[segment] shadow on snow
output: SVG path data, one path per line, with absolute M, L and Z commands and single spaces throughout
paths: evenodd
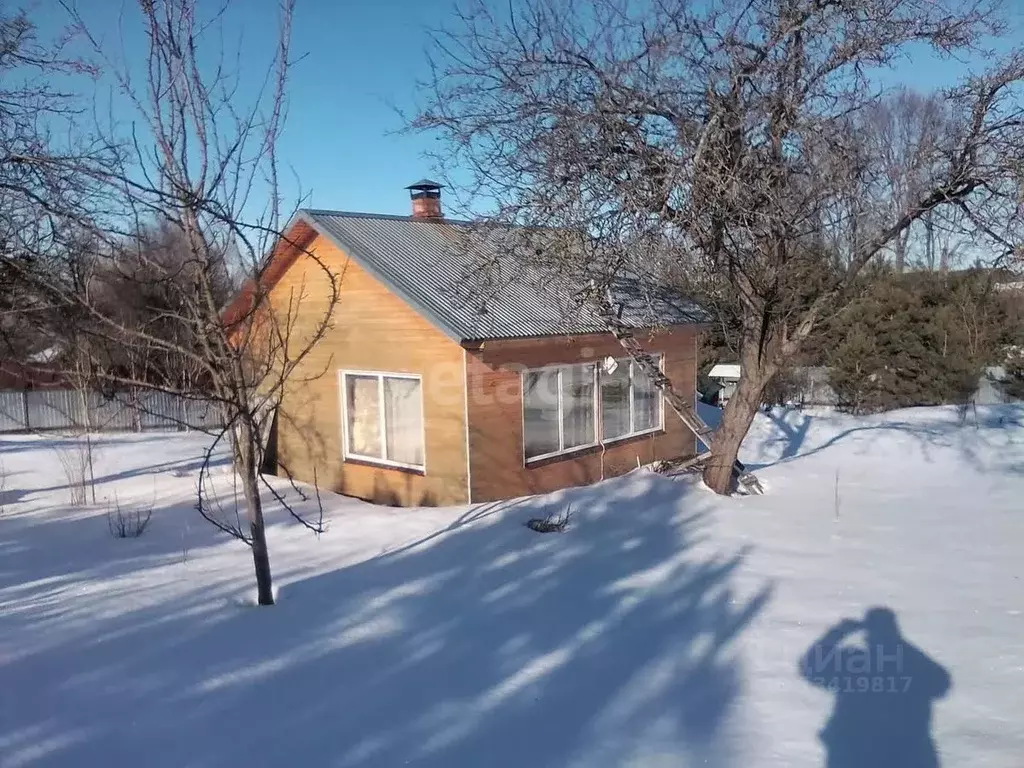
M 706 540 L 708 502 L 691 485 L 646 475 L 510 506 L 476 507 L 455 524 L 391 553 L 283 585 L 280 605 L 269 610 L 237 607 L 198 589 L 134 611 L 130 592 L 118 615 L 90 617 L 66 637 L 39 649 L 19 649 L 18 658 L 0 666 L 0 689 L 19 692 L 17 706 L 6 709 L 0 744 L 39 744 L 32 766 L 64 764 L 72 757 L 84 764 L 144 764 L 152 766 L 316 765 L 357 766 L 586 766 L 671 756 L 694 764 L 735 765 L 722 729 L 744 683 L 744 664 L 734 641 L 770 600 L 771 586 L 740 596 L 731 584 L 746 551 L 716 552 Z M 571 500 L 576 511 L 572 528 L 564 534 L 535 535 L 522 522 Z M 344 515 L 334 518 L 332 536 L 345 537 Z
M 832 626 L 806 652 L 799 662 L 799 670 L 806 681 L 833 694 L 834 703 L 831 715 L 819 736 L 826 751 L 826 768 L 938 768 L 939 761 L 932 735 L 932 703 L 948 694 L 952 684 L 949 672 L 901 634 L 894 611 L 878 606 L 869 610 L 862 620 L 845 619 Z
M 1024 427 L 1024 405 L 1012 404 L 1001 406 L 987 406 L 969 410 L 961 419 L 951 405 L 941 419 L 895 420 L 880 413 L 878 423 L 862 425 L 839 431 L 820 443 L 807 447 L 807 442 L 816 422 L 827 423 L 838 418 L 853 418 L 837 412 L 829 412 L 823 415 L 792 408 L 776 407 L 762 413 L 771 426 L 774 434 L 762 438 L 758 447 L 761 451 L 775 446 L 777 455 L 774 459 L 748 462 L 748 469 L 753 471 L 814 455 L 857 437 L 872 437 L 887 432 L 899 432 L 910 437 L 926 460 L 933 448 L 954 447 L 966 463 L 981 471 L 988 470 L 979 457 L 977 448 L 997 443 L 1006 444 L 1013 439 L 1011 428 Z M 1024 471 L 1024 467 L 1014 466 L 1009 469 Z M 913 408 L 906 411 L 913 414 Z

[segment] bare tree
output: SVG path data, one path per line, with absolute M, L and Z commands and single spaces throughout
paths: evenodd
M 618 0 L 528 0 L 499 9 L 484 0 L 465 0 L 454 27 L 436 33 L 432 77 L 423 85 L 428 96 L 413 126 L 445 137 L 446 165 L 470 170 L 475 200 L 485 200 L 500 221 L 580 231 L 596 253 L 579 262 L 588 277 L 603 286 L 624 270 L 647 275 L 668 264 L 687 290 L 738 328 L 743 377 L 723 416 L 703 477 L 712 490 L 729 492 L 735 457 L 770 380 L 799 350 L 824 316 L 842 307 L 864 266 L 899 247 L 909 229 L 931 212 L 957 210 L 961 228 L 994 255 L 1011 254 L 1019 241 L 1024 117 L 1017 99 L 1024 74 L 1024 52 L 995 57 L 982 44 L 1007 28 L 996 3 L 988 0 L 672 0 L 639 4 Z M 893 129 L 878 72 L 926 46 L 939 56 L 985 55 L 990 68 L 920 102 L 897 154 L 885 138 Z M 546 259 L 563 262 L 567 252 L 549 249 Z M 926 114 L 942 114 L 942 119 L 923 131 Z
M 76 31 L 70 26 L 46 40 L 27 11 L 0 9 L 0 357 L 12 356 L 23 371 L 32 368 L 29 356 L 51 341 L 56 322 L 52 295 L 38 289 L 34 279 L 49 270 L 54 253 L 67 250 L 84 222 L 100 217 L 106 209 L 96 193 L 101 186 L 95 174 L 118 160 L 118 150 L 93 131 L 83 130 L 81 121 L 87 102 L 78 91 L 60 85 L 97 74 L 93 63 L 69 51 Z M 77 430 L 83 430 L 83 444 L 66 452 L 65 470 L 75 464 L 73 490 L 83 504 L 89 487 L 95 504 L 94 452 L 84 402 L 76 402 L 67 417 Z M 88 360 L 78 353 L 64 378 L 78 383 Z M 74 322 L 63 322 L 64 331 L 74 332 Z M 82 348 L 69 344 L 66 348 L 81 352 Z
M 81 122 L 88 102 L 77 91 L 59 86 L 96 75 L 96 67 L 87 60 L 68 51 L 74 29 L 61 29 L 53 39 L 44 38 L 29 13 L 0 8 L 0 355 L 22 358 L 42 343 L 36 326 L 48 317 L 50 304 L 22 279 L 24 271 L 40 269 L 51 250 L 62 245 L 67 231 L 62 222 L 81 222 L 88 213 L 98 213 L 102 207 L 95 194 L 97 183 L 92 171 L 109 166 L 116 158 L 116 149 L 94 133 L 83 129 Z
M 310 530 L 322 531 L 322 519 L 307 521 L 260 473 L 269 424 L 286 382 L 328 329 L 339 294 L 330 267 L 306 249 L 307 241 L 289 239 L 280 195 L 277 143 L 285 115 L 293 0 L 281 1 L 279 35 L 261 82 L 250 65 L 229 67 L 230 53 L 223 48 L 228 2 L 204 15 L 199 0 L 144 0 L 137 5 L 149 53 L 141 68 L 125 67 L 89 30 L 87 19 L 71 4 L 64 5 L 77 27 L 83 30 L 136 113 L 129 135 L 107 129 L 113 160 L 89 171 L 115 215 L 81 221 L 62 220 L 62 227 L 77 227 L 89 248 L 59 249 L 44 275 L 24 273 L 56 305 L 81 317 L 79 327 L 97 353 L 90 356 L 92 376 L 99 385 L 138 391 L 160 391 L 216 405 L 222 418 L 200 473 L 197 508 L 206 520 L 252 548 L 260 605 L 274 603 L 264 518 L 264 489 Z M 303 283 L 273 292 L 266 271 L 300 257 L 329 277 L 312 302 Z M 221 502 L 209 471 L 214 452 L 228 440 L 243 501 L 244 520 L 236 504 Z M 229 270 L 245 281 L 239 296 L 225 309 L 225 279 Z M 96 266 L 86 284 L 76 286 L 72 278 L 83 259 Z M 262 84 L 255 96 L 243 100 L 242 78 Z M 111 300 L 111 291 L 129 288 L 128 307 Z
M 897 205 L 905 208 L 913 203 L 926 189 L 929 182 L 929 156 L 945 139 L 951 129 L 951 119 L 943 99 L 936 94 L 925 95 L 905 89 L 901 89 L 865 109 L 865 118 L 871 125 L 869 136 L 876 144 L 876 150 L 885 174 L 885 184 L 890 190 Z M 921 227 L 910 226 L 894 238 L 890 247 L 896 272 L 903 272 L 912 246 L 911 234 L 916 228 L 921 236 Z M 918 237 L 918 242 L 928 243 L 928 222 L 933 214 L 929 213 L 925 220 L 924 237 Z

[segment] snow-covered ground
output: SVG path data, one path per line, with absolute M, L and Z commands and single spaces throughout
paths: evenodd
M 1019 768 L 1024 761 L 1024 408 L 1005 406 L 980 409 L 962 426 L 954 409 L 917 409 L 864 420 L 825 412 L 782 412 L 758 417 L 743 454 L 769 489 L 765 497 L 718 498 L 690 478 L 672 480 L 642 471 L 588 488 L 477 508 L 391 509 L 325 494 L 329 532 L 318 538 L 271 508 L 270 547 L 281 602 L 272 609 L 253 608 L 250 552 L 202 522 L 192 505 L 202 437 L 179 434 L 102 435 L 97 454 L 98 506 L 71 508 L 54 438 L 1 437 L 0 526 L 0 766 L 404 766 L 521 768 L 527 766 L 694 766 L 798 768 L 825 765 L 827 741 L 836 767 L 929 768 L 930 735 L 944 767 Z M 830 628 L 853 644 L 866 642 L 859 620 L 873 605 L 893 610 L 901 635 L 881 611 L 872 614 L 870 643 L 899 640 L 866 666 L 883 667 L 882 691 L 872 691 L 857 656 L 834 681 L 799 664 Z M 151 526 L 140 539 L 116 540 L 108 534 L 103 498 L 156 507 Z M 571 528 L 563 534 L 536 535 L 523 521 L 569 505 L 574 509 Z

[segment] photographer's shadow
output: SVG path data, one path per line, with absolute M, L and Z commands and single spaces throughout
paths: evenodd
M 800 661 L 800 674 L 810 683 L 834 693 L 834 705 L 831 716 L 819 735 L 827 752 L 826 768 L 938 768 L 939 760 L 931 732 L 932 702 L 944 696 L 952 686 L 948 670 L 901 636 L 894 612 L 887 608 L 871 608 L 862 621 L 844 619 L 832 627 L 808 649 Z M 863 632 L 859 641 L 850 636 Z

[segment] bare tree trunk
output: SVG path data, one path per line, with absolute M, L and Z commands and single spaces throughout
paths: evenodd
M 934 238 L 934 230 L 933 217 L 930 211 L 926 215 L 924 220 L 926 229 L 926 258 L 929 271 L 934 271 L 935 267 Z
M 243 481 L 243 489 L 247 498 L 254 493 L 258 501 L 248 503 L 248 510 L 254 567 L 257 582 L 258 604 L 262 606 L 269 606 L 275 603 L 272 585 L 272 578 L 261 503 L 258 499 L 257 481 L 255 477 L 245 477 Z
M 909 229 L 895 239 L 895 269 L 897 273 L 904 273 L 906 262 L 906 255 L 909 238 Z
M 85 441 L 85 466 L 88 471 L 88 481 L 90 489 L 92 504 L 97 504 L 96 491 L 96 483 L 94 467 L 93 446 L 91 438 L 92 424 L 91 418 L 87 375 L 82 373 L 80 364 L 76 368 L 76 391 L 81 411 L 81 423 Z M 83 477 L 83 484 L 87 479 Z
M 97 503 L 96 490 L 96 480 L 94 466 L 93 444 L 91 438 L 91 434 L 87 427 L 86 436 L 86 442 L 87 462 L 89 474 L 89 478 L 91 498 L 94 505 Z
M 742 361 L 742 374 L 735 391 L 726 406 L 721 425 L 715 434 L 711 457 L 704 470 L 703 477 L 705 484 L 718 494 L 730 494 L 733 489 L 734 468 L 740 447 L 761 404 L 764 391 L 773 373 L 764 363 L 758 364 L 755 354 Z
M 236 463 L 236 470 L 241 476 L 250 530 L 251 545 L 256 579 L 259 605 L 264 606 L 274 605 L 272 578 L 259 485 L 256 443 L 257 438 L 253 424 L 243 421 L 236 431 L 235 459 Z

